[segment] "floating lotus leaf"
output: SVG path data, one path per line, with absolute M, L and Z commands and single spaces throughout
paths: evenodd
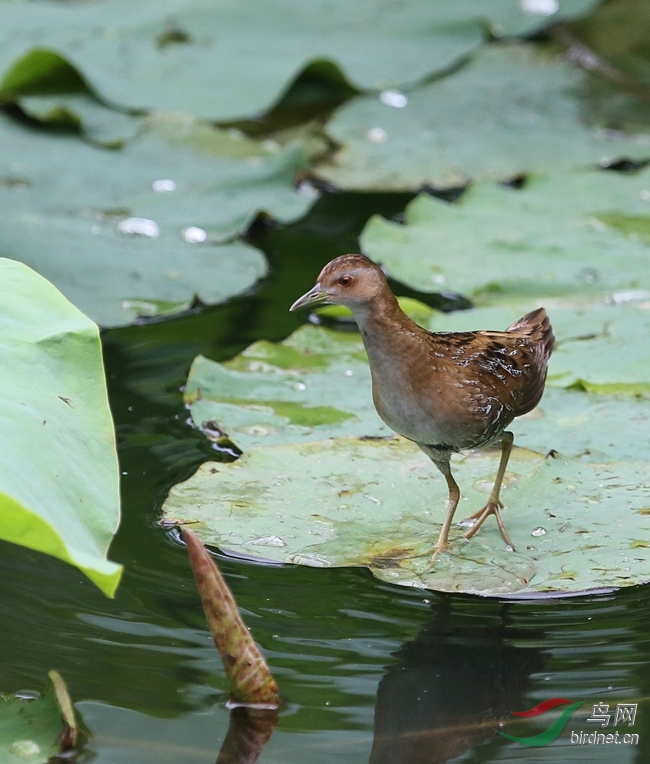
M 406 208 L 405 225 L 395 224 L 377 216 L 371 219 L 364 230 L 361 241 L 364 253 L 386 268 L 391 276 L 421 291 L 439 291 L 441 287 L 470 296 L 485 294 L 492 297 L 535 295 L 590 294 L 622 289 L 650 288 L 650 240 L 638 234 L 644 223 L 650 226 L 650 206 L 645 198 L 650 192 L 650 172 L 629 175 L 593 170 L 578 173 L 533 177 L 520 191 L 490 183 L 478 183 L 469 189 L 457 203 L 450 204 L 426 195 L 419 196 Z
M 223 245 L 224 240 L 241 232 L 261 208 L 277 216 L 292 217 L 302 214 L 311 201 L 299 195 L 293 186 L 293 174 L 305 161 L 300 149 L 277 150 L 213 128 L 184 115 L 159 116 L 148 121 L 144 133 L 119 152 L 107 151 L 87 145 L 74 136 L 49 135 L 27 129 L 0 116 L 0 137 L 7 149 L 0 161 L 0 252 L 30 265 L 60 288 L 68 298 L 102 326 L 129 324 L 137 314 L 158 314 L 187 306 L 197 294 L 205 303 L 216 303 L 247 289 L 266 272 L 266 261 L 260 252 L 239 242 Z
M 346 435 L 377 437 L 392 434 L 375 412 L 370 392 L 370 375 L 363 343 L 358 334 L 338 332 L 306 324 L 282 343 L 256 342 L 235 358 L 221 365 L 200 356 L 193 363 L 185 389 L 185 400 L 190 406 L 193 422 L 210 436 L 218 438 L 225 434 L 243 449 L 259 444 L 271 445 Z
M 506 34 L 527 34 L 548 21 L 543 15 L 526 14 L 514 0 L 464 0 L 452 3 L 423 1 L 392 5 L 376 0 L 351 3 L 339 0 L 327 4 L 294 0 L 282 4 L 261 0 L 248 2 L 197 0 L 190 2 L 150 0 L 134 4 L 121 0 L 108 0 L 80 5 L 21 2 L 3 4 L 3 33 L 0 38 L 0 72 L 5 70 L 28 49 L 36 45 L 56 50 L 70 61 L 99 93 L 116 103 L 165 111 L 186 111 L 202 117 L 225 120 L 254 115 L 268 108 L 301 70 L 314 59 L 334 60 L 356 87 L 382 89 L 417 80 L 452 63 L 480 44 L 487 28 Z M 561 16 L 579 15 L 594 5 L 593 0 L 559 0 Z
M 576 170 L 621 156 L 645 159 L 650 153 L 650 139 L 599 129 L 603 125 L 587 126 L 583 120 L 583 109 L 580 94 L 585 74 L 561 56 L 540 53 L 534 45 L 485 46 L 467 66 L 454 73 L 408 93 L 408 104 L 403 108 L 392 108 L 371 95 L 354 99 L 339 109 L 327 125 L 327 132 L 342 148 L 332 161 L 317 170 L 321 177 L 345 189 L 411 189 L 430 184 L 443 187 L 467 183 L 469 179 L 507 179 L 522 173 L 541 173 L 550 170 Z
M 595 462 L 618 461 L 650 461 L 650 400 L 633 396 L 588 394 L 579 390 L 562 390 L 547 386 L 541 404 L 529 414 L 514 421 L 510 428 L 515 434 L 515 442 L 519 445 L 545 453 L 554 450 L 569 456 Z
M 444 517 L 447 488 L 444 479 L 418 447 L 402 439 L 365 440 L 342 438 L 331 440 L 252 449 L 232 464 L 205 463 L 191 479 L 173 488 L 164 507 L 168 520 L 189 523 L 202 540 L 227 552 L 277 561 L 315 566 L 367 566 L 378 577 L 393 584 L 486 595 L 581 591 L 593 588 L 630 585 L 650 580 L 650 489 L 647 485 L 647 463 L 628 462 L 597 464 L 560 457 L 549 458 L 518 448 L 513 452 L 505 482 L 503 518 L 518 552 L 507 551 L 495 523 L 487 523 L 470 542 L 452 530 L 451 549 L 428 571 L 429 559 Z M 463 492 L 458 519 L 482 506 L 487 500 L 498 465 L 499 452 L 491 451 L 454 458 L 454 472 Z
M 650 295 L 644 298 L 641 291 L 638 300 L 631 299 L 621 304 L 588 302 L 576 307 L 550 300 L 544 300 L 558 342 L 550 361 L 547 384 L 553 387 L 582 389 L 593 392 L 650 395 Z M 478 329 L 504 329 L 541 301 L 537 303 L 520 303 L 482 308 L 436 316 L 432 324 L 436 331 L 462 331 Z M 634 297 L 633 293 L 619 297 Z
M 0 299 L 0 351 L 3 373 L 0 379 L 0 508 L 3 519 L 0 529 L 1 538 L 57 557 L 78 567 L 108 595 L 112 597 L 121 576 L 121 567 L 105 559 L 107 550 L 120 517 L 119 475 L 113 427 L 107 398 L 98 328 L 66 300 L 51 284 L 23 264 L 0 258 L 0 271 L 3 287 Z

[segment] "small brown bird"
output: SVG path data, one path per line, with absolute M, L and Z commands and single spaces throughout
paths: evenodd
M 486 447 L 501 438 L 501 458 L 496 479 L 487 504 L 468 519 L 474 522 L 465 537 L 472 538 L 489 515 L 494 514 L 505 543 L 514 549 L 501 520 L 500 491 L 513 442 L 513 434 L 504 430 L 514 418 L 530 412 L 541 400 L 554 339 L 550 322 L 543 307 L 531 312 L 503 331 L 430 332 L 417 325 L 401 310 L 381 268 L 364 256 L 352 253 L 334 259 L 323 268 L 315 286 L 292 305 L 291 310 L 324 303 L 345 305 L 351 310 L 358 325 L 367 351 L 371 373 L 373 401 L 379 416 L 390 428 L 418 445 L 431 459 L 445 477 L 449 491 L 447 513 L 432 558 L 447 548 L 449 531 L 461 494 L 449 468 L 451 454 L 462 450 Z

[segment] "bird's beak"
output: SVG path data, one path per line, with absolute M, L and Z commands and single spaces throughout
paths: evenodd
M 318 282 L 313 288 L 302 296 L 291 305 L 290 311 L 294 311 L 306 307 L 323 303 L 329 296 L 327 292 L 321 288 L 320 284 Z

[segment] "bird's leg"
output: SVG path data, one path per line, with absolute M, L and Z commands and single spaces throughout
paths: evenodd
M 501 457 L 496 479 L 487 504 L 475 513 L 467 518 L 464 522 L 474 520 L 472 526 L 464 536 L 468 539 L 475 535 L 485 520 L 489 515 L 494 514 L 500 531 L 505 542 L 514 550 L 515 548 L 506 531 L 501 518 L 499 510 L 504 507 L 500 500 L 500 492 L 507 465 L 512 448 L 514 437 L 510 431 L 503 432 Z
M 447 513 L 437 542 L 433 552 L 428 570 L 432 566 L 440 552 L 446 550 L 448 545 L 448 535 L 460 497 L 460 490 L 451 472 L 449 455 L 444 459 L 432 459 L 437 467 L 446 479 L 449 492 L 447 508 Z

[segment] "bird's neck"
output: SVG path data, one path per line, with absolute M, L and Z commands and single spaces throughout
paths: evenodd
M 392 292 L 387 289 L 371 300 L 361 305 L 354 306 L 353 314 L 361 332 L 365 346 L 372 364 L 380 356 L 393 355 L 397 349 L 394 345 L 403 347 L 404 343 L 408 344 L 408 339 L 418 334 L 422 331 L 402 310 Z

